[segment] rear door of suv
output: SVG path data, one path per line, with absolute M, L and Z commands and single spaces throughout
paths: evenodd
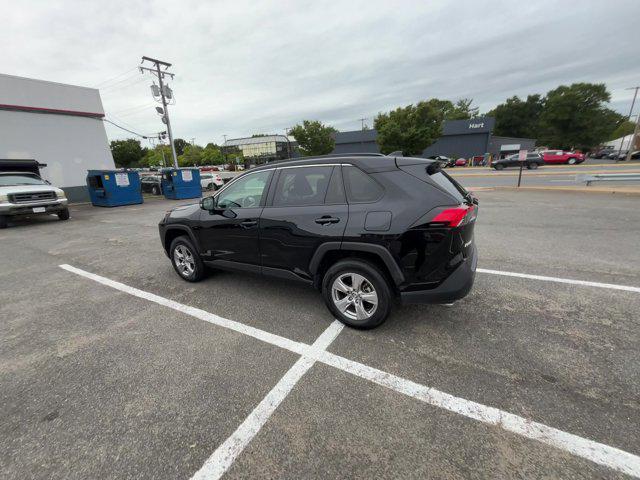
M 311 165 L 278 168 L 266 204 L 260 219 L 260 248 L 263 272 L 286 277 L 299 277 L 310 280 L 308 269 L 310 261 L 317 248 L 325 242 L 341 242 L 348 219 L 348 209 L 339 165 Z

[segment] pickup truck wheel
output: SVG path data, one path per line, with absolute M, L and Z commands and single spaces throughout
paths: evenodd
M 7 228 L 8 222 L 7 216 L 1 215 L 0 216 L 0 229 L 2 229 Z
M 67 220 L 70 218 L 70 214 L 68 208 L 66 208 L 57 213 L 58 218 L 61 220 Z
M 382 324 L 387 318 L 391 310 L 392 295 L 391 290 L 382 272 L 374 265 L 358 259 L 345 259 L 331 266 L 323 277 L 322 292 L 326 305 L 334 316 L 343 323 L 356 329 L 370 329 Z
M 176 272 L 185 280 L 191 282 L 196 282 L 201 280 L 205 274 L 205 270 L 204 265 L 199 256 L 196 249 L 193 245 L 188 237 L 184 236 L 180 236 L 172 241 L 169 252 L 172 264 Z

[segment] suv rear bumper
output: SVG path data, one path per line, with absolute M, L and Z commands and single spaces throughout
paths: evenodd
M 430 303 L 434 303 L 438 304 L 451 303 L 464 297 L 468 294 L 473 285 L 477 263 L 477 250 L 474 243 L 471 255 L 460 265 L 451 274 L 441 285 L 433 289 L 420 291 L 400 292 L 402 304 Z

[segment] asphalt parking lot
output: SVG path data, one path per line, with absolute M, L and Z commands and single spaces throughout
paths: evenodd
M 72 207 L 72 220 L 38 219 L 0 231 L 0 468 L 2 478 L 186 478 L 321 478 L 630 478 L 640 475 L 640 253 L 638 249 L 640 218 L 636 197 L 577 193 L 479 191 L 480 213 L 476 231 L 480 271 L 471 295 L 452 306 L 409 306 L 397 309 L 383 326 L 365 333 L 335 325 L 317 292 L 303 285 L 236 273 L 215 272 L 202 282 L 191 285 L 179 279 L 162 251 L 156 224 L 167 207 L 184 203 L 155 199 L 141 205 L 104 210 L 86 205 Z M 486 270 L 549 277 L 544 279 L 490 273 Z M 597 282 L 601 285 L 558 282 L 563 279 Z

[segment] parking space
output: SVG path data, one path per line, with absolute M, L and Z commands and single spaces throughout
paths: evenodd
M 191 478 L 230 436 L 244 447 L 219 452 L 229 478 L 513 478 L 624 478 L 624 473 L 640 476 L 640 374 L 638 316 L 640 297 L 638 292 L 479 273 L 471 295 L 452 306 L 409 306 L 398 309 L 382 327 L 364 332 L 345 328 L 325 345 L 329 355 L 307 348 L 334 325 L 319 295 L 308 286 L 235 273 L 215 272 L 203 282 L 188 285 L 176 276 L 158 241 L 157 222 L 168 207 L 182 203 L 152 200 L 142 205 L 110 209 L 76 206 L 68 223 L 45 219 L 22 223 L 1 232 L 0 310 L 0 404 L 0 468 L 6 478 Z M 638 242 L 640 219 L 633 197 L 546 192 L 479 191 L 480 216 L 476 229 L 480 268 L 639 287 L 640 281 Z M 61 263 L 101 276 L 105 283 L 59 267 Z M 303 353 L 310 361 L 303 371 L 288 373 Z M 496 407 L 506 416 L 494 424 L 487 418 Z M 537 430 L 535 422 L 560 430 Z M 426 395 L 423 387 L 433 387 L 435 396 Z

